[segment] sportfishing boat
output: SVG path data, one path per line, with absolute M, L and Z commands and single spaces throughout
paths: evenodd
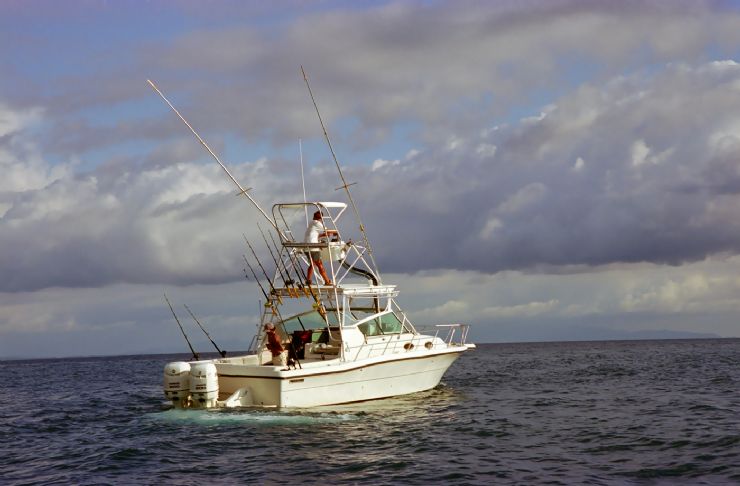
M 445 372 L 460 355 L 476 345 L 466 343 L 469 326 L 457 323 L 421 327 L 413 325 L 396 300 L 399 293 L 397 286 L 383 283 L 361 220 L 338 162 L 337 167 L 361 234 L 361 243 L 346 239 L 342 235 L 352 220 L 344 216 L 349 204 L 342 202 L 303 202 L 274 204 L 271 216 L 265 212 L 154 84 L 149 83 L 190 129 L 237 186 L 269 223 L 269 236 L 261 232 L 270 264 L 265 265 L 252 244 L 246 240 L 252 256 L 244 260 L 265 299 L 260 321 L 247 354 L 210 359 L 167 363 L 164 370 L 164 393 L 176 408 L 255 407 L 312 407 L 378 399 L 428 390 L 438 385 Z M 334 156 L 327 134 L 326 140 Z

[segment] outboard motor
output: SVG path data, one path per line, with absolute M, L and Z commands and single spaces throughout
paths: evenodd
M 164 369 L 164 390 L 166 398 L 172 401 L 173 405 L 177 408 L 187 408 L 190 395 L 190 365 L 186 362 L 171 362 L 166 365 Z
M 211 408 L 216 406 L 219 392 L 219 386 L 216 366 L 211 362 L 197 362 L 192 364 L 190 371 L 190 383 L 191 405 L 197 408 Z

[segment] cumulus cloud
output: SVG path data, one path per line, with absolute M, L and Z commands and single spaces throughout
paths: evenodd
M 422 272 L 412 275 L 393 275 L 393 281 L 398 282 L 414 324 L 463 322 L 474 325 L 478 332 L 494 338 L 501 324 L 519 323 L 524 331 L 530 323 L 543 323 L 554 328 L 569 323 L 620 325 L 633 322 L 638 329 L 660 317 L 688 329 L 695 329 L 727 336 L 738 336 L 736 314 L 740 309 L 740 280 L 737 276 L 740 261 L 738 257 L 705 260 L 676 267 L 647 264 L 612 265 L 586 272 L 580 271 L 564 274 L 554 274 L 507 271 L 492 275 L 471 271 L 446 271 Z
M 29 109 L 15 109 L 0 103 L 0 171 L 3 175 L 0 179 L 0 195 L 16 191 L 22 191 L 41 188 L 54 181 L 70 174 L 72 166 L 63 164 L 52 166 L 45 164 L 38 148 L 25 134 L 33 127 L 41 122 L 43 118 L 43 110 L 37 107 Z
M 396 159 L 391 161 L 383 159 L 376 159 L 371 166 L 371 171 L 375 171 L 385 167 L 388 168 L 400 165 L 400 160 Z
M 422 268 L 465 268 L 490 271 L 576 264 L 596 265 L 645 261 L 670 264 L 701 260 L 711 254 L 740 251 L 740 223 L 728 215 L 740 208 L 740 173 L 736 162 L 740 156 L 740 139 L 733 129 L 740 121 L 740 92 L 737 88 L 740 70 L 735 63 L 712 63 L 700 65 L 667 65 L 660 70 L 618 77 L 597 86 L 587 85 L 560 98 L 546 117 L 481 134 L 478 140 L 470 137 L 450 150 L 447 141 L 427 149 L 417 163 L 397 176 L 398 187 L 415 187 L 415 192 L 388 191 L 369 208 L 377 210 L 373 216 L 397 214 L 399 218 L 384 218 L 381 249 L 379 260 L 395 270 L 413 271 Z M 391 242 L 398 240 L 426 247 L 423 260 L 400 254 Z M 354 178 L 373 182 L 362 194 L 371 200 L 373 191 L 383 191 L 380 180 L 358 175 Z M 476 147 L 487 142 L 498 147 L 495 156 L 481 160 Z
M 556 309 L 559 303 L 556 299 L 551 299 L 545 302 L 530 302 L 526 304 L 522 304 L 513 306 L 491 306 L 482 308 L 482 314 L 493 319 L 501 318 L 522 317 L 532 317 L 546 313 L 551 312 Z
M 422 136 L 447 139 L 449 124 L 465 124 L 475 130 L 491 109 L 502 116 L 543 90 L 559 92 L 572 87 L 574 74 L 591 71 L 603 78 L 646 63 L 701 60 L 708 44 L 721 51 L 740 42 L 737 12 L 711 4 L 679 2 L 658 6 L 641 2 L 622 2 L 618 9 L 608 4 L 574 1 L 543 2 L 531 1 L 518 5 L 489 2 L 469 3 L 464 8 L 444 3 L 385 3 L 365 8 L 313 9 L 304 15 L 272 23 L 270 32 L 248 22 L 235 27 L 195 28 L 167 42 L 143 40 L 116 67 L 96 73 L 96 84 L 70 74 L 57 82 L 57 95 L 45 101 L 51 112 L 63 119 L 48 142 L 59 149 L 81 149 L 138 138 L 147 140 L 180 130 L 164 111 L 138 122 L 92 123 L 84 119 L 83 111 L 126 102 L 140 103 L 149 95 L 143 81 L 149 77 L 159 79 L 166 92 L 186 95 L 185 111 L 198 114 L 203 127 L 230 133 L 249 142 L 272 141 L 279 144 L 294 144 L 297 137 L 320 136 L 314 120 L 313 106 L 307 101 L 298 66 L 305 65 L 330 128 L 351 117 L 360 128 L 333 134 L 340 140 L 348 137 L 355 146 L 367 145 L 391 135 L 394 124 L 420 120 L 427 126 Z M 223 6 L 235 18 L 251 18 L 254 6 Z M 547 115 L 548 107 L 530 106 L 534 111 Z M 198 15 L 209 18 L 213 13 L 204 6 Z M 483 144 L 481 150 L 489 154 L 494 145 Z M 82 131 L 96 136 L 68 136 Z
M 0 270 L 4 276 L 0 291 L 10 292 L 29 291 L 50 287 L 89 287 L 123 282 L 136 283 L 165 282 L 185 284 L 232 281 L 241 277 L 242 232 L 253 236 L 257 231 L 253 223 L 258 217 L 246 203 L 235 197 L 236 191 L 217 165 L 185 161 L 177 164 L 138 164 L 114 170 L 104 166 L 85 174 L 75 174 L 70 164 L 53 164 L 43 159 L 22 126 L 18 126 L 13 140 L 0 145 L 0 165 L 7 175 L 0 192 L 0 201 L 4 206 L 0 221 Z M 237 165 L 233 169 L 240 177 L 275 191 L 284 190 L 283 182 L 276 181 L 266 159 Z M 271 198 L 269 191 L 262 190 L 260 194 Z
M 32 123 L 37 121 L 42 114 L 42 110 L 38 108 L 19 110 L 15 110 L 4 104 L 0 103 L 0 137 L 5 137 L 15 133 Z
M 643 261 L 672 264 L 702 260 L 712 254 L 740 251 L 740 223 L 734 223 L 740 204 L 740 173 L 735 162 L 740 155 L 740 134 L 732 128 L 740 125 L 740 66 L 731 62 L 699 65 L 667 65 L 660 71 L 610 79 L 600 86 L 587 85 L 558 99 L 546 116 L 497 130 L 461 135 L 416 149 L 404 162 L 379 159 L 368 166 L 347 167 L 351 180 L 362 182 L 355 190 L 382 270 L 411 272 L 435 267 L 488 271 L 582 264 L 591 265 Z M 74 175 L 69 165 L 45 163 L 27 140 L 1 145 L 1 165 L 28 175 L 6 180 L 13 181 L 3 194 L 6 211 L 0 223 L 3 250 L 0 265 L 10 277 L 3 282 L 4 290 L 24 290 L 53 285 L 96 285 L 111 282 L 188 282 L 225 281 L 236 278 L 233 266 L 240 252 L 240 232 L 249 231 L 251 220 L 238 212 L 249 208 L 237 203 L 229 182 L 214 163 L 141 164 L 112 170 L 105 166 L 84 175 Z M 233 166 L 236 173 L 270 205 L 281 192 L 297 193 L 295 169 L 281 172 L 282 162 L 261 159 Z M 333 194 L 338 180 L 333 170 L 316 166 L 310 170 L 317 194 Z M 487 157 L 481 157 L 481 143 L 498 147 Z M 573 177 L 573 162 L 585 159 L 592 162 L 577 164 L 579 177 Z M 176 153 L 189 155 L 173 144 Z

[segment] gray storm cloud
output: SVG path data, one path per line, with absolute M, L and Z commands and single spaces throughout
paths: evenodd
M 449 133 L 449 139 L 422 147 L 403 160 L 347 167 L 351 179 L 362 181 L 355 191 L 383 272 L 412 272 L 437 268 L 469 269 L 486 272 L 537 267 L 642 262 L 675 264 L 703 259 L 711 254 L 740 251 L 740 224 L 734 221 L 740 205 L 740 65 L 730 61 L 697 65 L 668 65 L 657 71 L 616 78 L 599 85 L 585 85 L 545 107 L 541 115 L 480 132 Z M 196 162 L 141 166 L 133 170 L 100 168 L 86 175 L 74 175 L 62 166 L 37 166 L 37 174 L 27 174 L 37 185 L 2 192 L 5 210 L 0 221 L 0 270 L 4 275 L 2 291 L 24 291 L 56 286 L 86 287 L 113 283 L 218 283 L 241 278 L 242 231 L 251 234 L 257 215 L 234 196 L 229 182 L 215 164 Z M 279 161 L 262 160 L 233 166 L 244 184 L 261 188 L 257 195 L 267 208 L 287 192 L 295 199 L 297 174 Z M 333 199 L 336 174 L 316 167 L 311 178 Z M 28 145 L 21 128 L 16 128 L 5 150 Z M 18 170 L 18 158 L 6 157 L 3 163 L 7 171 Z M 170 149 L 183 154 L 178 143 Z
M 368 198 L 392 178 L 394 187 L 373 200 L 374 220 L 383 222 L 379 248 L 392 248 L 394 240 L 418 245 L 426 250 L 417 256 L 392 251 L 379 257 L 395 271 L 412 271 L 432 267 L 462 268 L 490 271 L 552 265 L 598 265 L 619 262 L 649 262 L 673 264 L 704 259 L 707 255 L 740 250 L 740 225 L 732 215 L 740 208 L 740 110 L 740 65 L 731 61 L 710 63 L 699 66 L 671 65 L 654 74 L 643 73 L 617 78 L 600 86 L 588 85 L 558 100 L 540 116 L 476 136 L 462 134 L 454 147 L 431 146 L 401 169 L 389 167 L 386 174 L 375 174 L 374 184 L 363 194 Z M 496 146 L 494 155 L 481 155 L 480 146 Z

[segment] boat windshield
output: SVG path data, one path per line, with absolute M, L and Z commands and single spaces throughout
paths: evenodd
M 403 326 L 401 322 L 393 312 L 389 312 L 364 321 L 357 326 L 362 333 L 367 336 L 373 336 L 387 334 L 396 334 L 402 332 Z M 374 314 L 374 312 L 353 311 L 351 315 L 355 318 L 355 322 L 359 322 Z M 407 328 L 404 332 L 410 332 Z
M 365 336 L 372 336 L 388 334 L 397 334 L 403 332 L 412 332 L 409 328 L 405 328 L 399 318 L 392 312 L 388 312 L 378 315 L 373 309 L 354 309 L 347 316 L 346 325 L 352 326 L 358 323 L 357 327 Z M 326 329 L 327 323 L 318 311 L 315 310 L 293 316 L 282 322 L 285 330 L 289 335 L 296 331 Z M 330 327 L 335 328 L 339 326 L 336 309 L 327 309 L 326 315 Z
M 315 329 L 323 329 L 327 327 L 327 322 L 316 309 L 308 312 L 291 317 L 282 322 L 286 332 L 290 334 L 296 331 Z M 329 325 L 333 327 L 338 326 L 337 314 L 335 310 L 329 309 L 326 314 Z

